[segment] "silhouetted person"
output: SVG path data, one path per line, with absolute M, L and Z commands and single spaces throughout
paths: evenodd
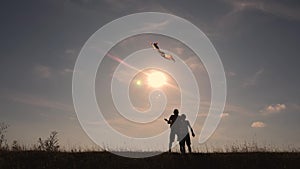
M 171 150 L 172 144 L 175 139 L 175 135 L 177 134 L 178 130 L 177 124 L 176 127 L 174 124 L 177 118 L 179 113 L 178 109 L 174 109 L 173 113 L 174 114 L 170 116 L 169 119 L 165 119 L 163 120 L 167 121 L 168 124 L 170 124 L 171 132 L 170 130 L 169 145 L 169 152 L 171 152 Z
M 189 133 L 188 128 L 190 128 L 193 138 L 195 135 L 191 126 L 188 120 L 186 120 L 186 116 L 187 115 L 183 114 L 182 115 L 178 117 L 178 123 L 179 127 L 178 132 L 178 138 L 180 147 L 180 151 L 183 155 L 185 152 L 185 144 L 187 145 L 189 153 L 191 153 L 191 142 Z

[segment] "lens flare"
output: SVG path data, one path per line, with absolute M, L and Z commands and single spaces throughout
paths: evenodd
M 141 86 L 142 84 L 141 80 L 137 80 L 136 83 L 137 86 Z

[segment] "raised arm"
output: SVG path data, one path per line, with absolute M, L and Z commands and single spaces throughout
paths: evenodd
M 165 119 L 167 118 L 163 119 L 169 124 L 173 124 L 174 121 L 174 117 L 172 115 L 168 118 L 170 119 Z
M 168 123 L 166 124 L 170 124 L 170 121 L 169 120 L 165 118 L 164 120 Z

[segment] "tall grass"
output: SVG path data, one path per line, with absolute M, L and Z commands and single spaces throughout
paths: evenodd
M 140 149 L 136 149 L 134 145 L 122 145 L 122 147 L 110 147 L 104 144 L 100 147 L 101 146 L 95 146 L 91 147 L 87 146 L 74 146 L 62 147 L 59 143 L 58 132 L 52 131 L 47 138 L 43 139 L 42 138 L 38 138 L 36 143 L 32 145 L 20 145 L 18 141 L 14 140 L 11 145 L 8 144 L 5 135 L 7 131 L 8 126 L 4 123 L 0 123 L 0 151 L 39 151 L 58 152 L 56 151 L 63 152 L 158 152 L 157 150 L 151 149 L 144 150 L 142 146 Z M 300 152 L 300 147 L 296 147 L 293 145 L 287 145 L 280 148 L 276 146 L 269 144 L 262 145 L 257 143 L 254 138 L 251 142 L 244 141 L 242 142 L 236 142 L 219 146 L 207 143 L 206 144 L 196 145 L 192 146 L 193 153 L 236 153 L 259 152 Z M 171 151 L 179 153 L 179 147 L 177 144 Z

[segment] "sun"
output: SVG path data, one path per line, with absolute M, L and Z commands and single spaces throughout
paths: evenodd
M 148 85 L 154 88 L 157 88 L 161 87 L 167 83 L 167 79 L 164 73 L 160 71 L 153 71 L 147 75 L 147 77 Z

